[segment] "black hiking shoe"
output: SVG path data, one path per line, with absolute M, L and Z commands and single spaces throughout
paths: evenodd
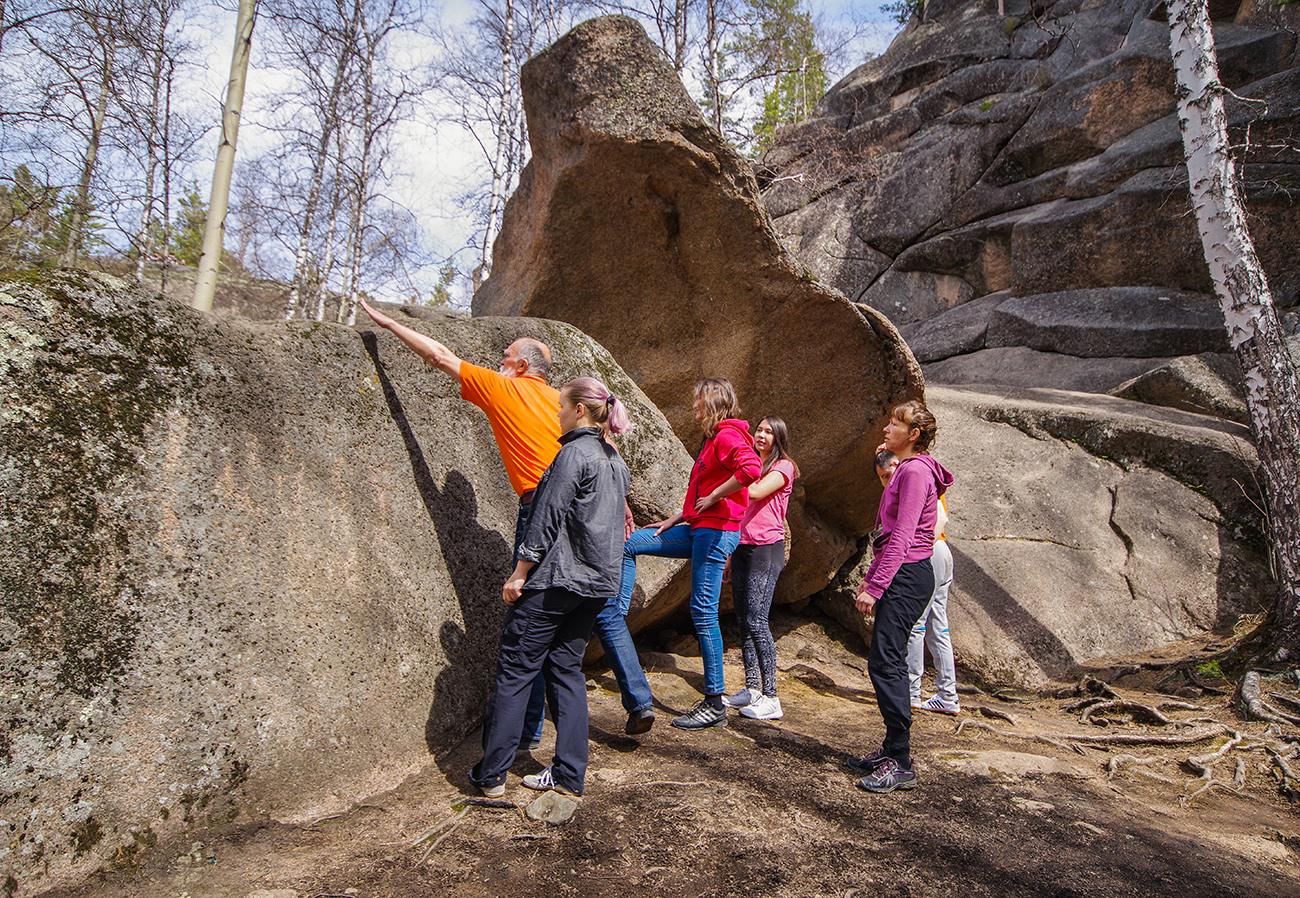
M 727 726 L 727 717 L 725 711 L 711 706 L 707 698 L 699 702 L 691 711 L 674 719 L 671 724 L 675 727 L 685 729 L 701 729 L 714 726 Z
M 914 770 L 902 768 L 897 761 L 891 758 L 887 758 L 878 766 L 874 772 L 858 781 L 859 788 L 875 793 L 887 793 L 897 790 L 909 790 L 917 787 L 917 779 Z
M 890 756 L 885 753 L 883 747 L 877 749 L 872 753 L 860 758 L 849 757 L 845 763 L 848 768 L 859 775 L 870 775 Z
M 630 735 L 638 735 L 646 733 L 652 728 L 656 718 L 653 709 L 644 709 L 631 712 L 628 717 L 625 727 L 625 734 Z

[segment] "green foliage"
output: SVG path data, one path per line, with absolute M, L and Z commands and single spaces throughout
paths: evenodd
M 8 178 L 0 179 L 0 259 L 38 267 L 52 267 L 66 246 L 71 225 L 71 208 L 63 198 L 61 189 L 38 180 L 25 165 L 19 165 Z M 88 243 L 96 225 L 90 224 L 83 239 L 83 247 Z
M 189 190 L 179 198 L 179 208 L 175 215 L 170 237 L 170 251 L 181 263 L 192 266 L 198 265 L 202 252 L 206 224 L 207 208 L 201 197 L 197 184 L 192 184 Z
M 439 278 L 432 290 L 431 297 L 428 304 L 440 307 L 449 305 L 452 299 L 450 288 L 459 274 L 453 259 L 448 259 L 439 270 Z
M 755 141 L 753 152 L 759 155 L 770 146 L 778 127 L 802 120 L 810 114 L 827 87 L 824 55 L 818 47 L 817 33 L 810 13 L 803 5 L 804 0 L 745 0 L 745 20 L 754 23 L 738 33 L 728 48 L 728 54 L 744 63 L 749 72 L 748 79 L 763 85 L 762 111 L 753 129 Z
M 882 4 L 881 11 L 890 14 L 898 24 L 905 24 L 915 15 L 919 15 L 925 0 L 893 0 L 893 2 Z
M 1196 670 L 1202 677 L 1210 679 L 1224 679 L 1224 674 L 1218 660 L 1210 660 L 1196 665 Z

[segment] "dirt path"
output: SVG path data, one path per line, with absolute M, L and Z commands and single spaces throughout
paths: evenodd
M 919 713 L 912 733 L 921 788 L 879 797 L 860 791 L 842 761 L 877 744 L 882 731 L 863 660 L 825 636 L 820 624 L 792 616 L 780 622 L 784 719 L 776 724 L 732 717 L 730 727 L 689 734 L 666 725 L 673 711 L 690 707 L 701 682 L 699 659 L 669 654 L 645 655 L 661 710 L 655 730 L 638 740 L 622 736 L 623 715 L 611 676 L 597 672 L 590 681 L 592 749 L 587 794 L 571 824 L 560 827 L 527 821 L 519 808 L 456 807 L 472 790 L 463 772 L 478 758 L 475 735 L 391 792 L 367 798 L 349 813 L 304 827 L 275 824 L 228 828 L 197 842 L 158 847 L 144 867 L 59 895 L 149 898 L 263 898 L 455 896 L 836 896 L 1241 896 L 1291 898 L 1300 893 L 1300 814 L 1280 796 L 1263 752 L 1248 753 L 1243 794 L 1216 788 L 1182 808 L 1178 799 L 1197 785 L 1176 760 L 1212 750 L 1224 739 L 1168 752 L 1169 759 L 1107 777 L 1104 764 L 1115 755 L 1156 756 L 1154 748 L 1070 749 L 968 729 L 957 736 L 953 718 Z M 1098 732 L 1062 710 L 1069 700 L 1045 700 L 1014 706 L 967 695 L 961 719 L 985 720 L 973 711 L 981 703 L 1014 713 L 1019 725 L 988 720 L 1006 732 Z M 534 797 L 516 779 L 549 762 L 550 727 L 541 749 L 518 757 L 505 796 L 522 806 Z M 1197 702 L 1235 729 L 1260 734 L 1261 724 L 1244 725 L 1221 699 Z M 444 827 L 416 848 L 411 842 L 440 822 Z M 742 679 L 738 663 L 727 667 L 729 683 Z M 1168 697 L 1125 693 L 1153 704 Z

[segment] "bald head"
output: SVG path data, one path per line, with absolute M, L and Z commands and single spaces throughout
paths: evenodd
M 530 374 L 546 379 L 551 369 L 551 353 L 546 344 L 532 338 L 520 338 L 512 343 L 507 349 L 503 361 L 502 371 L 509 376 L 524 376 Z

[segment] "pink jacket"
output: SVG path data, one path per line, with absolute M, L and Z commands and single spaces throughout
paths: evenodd
M 937 460 L 926 454 L 917 454 L 899 463 L 881 499 L 877 519 L 877 527 L 880 532 L 873 544 L 874 559 L 865 576 L 866 592 L 878 601 L 888 588 L 902 564 L 918 561 L 932 556 L 938 499 L 953 482 L 953 477 Z
M 714 436 L 706 440 L 693 467 L 683 508 L 684 519 L 692 528 L 701 527 L 737 532 L 748 501 L 747 486 L 759 478 L 761 471 L 761 462 L 753 447 L 747 422 L 740 419 L 723 419 L 717 426 Z M 740 482 L 741 488 L 720 500 L 702 513 L 694 511 L 697 498 L 707 495 L 733 475 Z

